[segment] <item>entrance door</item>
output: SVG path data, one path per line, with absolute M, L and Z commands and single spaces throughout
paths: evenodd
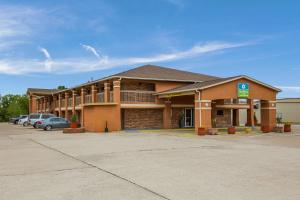
M 193 127 L 194 125 L 194 109 L 190 108 L 185 108 L 185 127 Z

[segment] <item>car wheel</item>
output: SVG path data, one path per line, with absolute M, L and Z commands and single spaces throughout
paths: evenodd
M 29 123 L 25 122 L 23 124 L 24 128 L 26 126 L 28 126 L 28 124 Z
M 49 131 L 52 129 L 52 126 L 48 125 L 44 128 L 44 130 Z
M 35 123 L 33 126 L 35 129 L 37 128 Z

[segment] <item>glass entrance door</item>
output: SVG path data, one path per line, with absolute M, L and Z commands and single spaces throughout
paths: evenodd
M 194 125 L 194 109 L 190 108 L 185 108 L 185 127 L 193 127 Z

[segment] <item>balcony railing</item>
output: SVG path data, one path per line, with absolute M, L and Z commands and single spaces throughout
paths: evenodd
M 65 99 L 62 99 L 61 102 L 61 107 L 65 107 L 66 103 L 65 105 Z
M 113 91 L 110 91 L 109 96 L 109 102 L 114 102 L 113 95 Z
M 85 98 L 85 103 L 92 103 L 92 96 L 90 95 L 86 95 Z
M 75 101 L 75 106 L 79 106 L 81 103 L 81 96 L 76 96 Z
M 73 102 L 72 97 L 70 98 L 68 98 L 68 107 L 72 107 L 73 103 L 71 102 Z
M 96 98 L 96 102 L 104 102 L 104 93 L 103 92 L 101 93 L 97 93 Z
M 121 102 L 133 102 L 131 103 L 140 102 L 155 102 L 155 96 L 153 94 L 155 93 L 152 91 L 136 91 L 125 90 L 121 91 Z

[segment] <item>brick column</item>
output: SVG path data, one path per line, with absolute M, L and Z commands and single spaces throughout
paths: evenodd
M 68 114 L 68 105 L 69 107 L 68 102 L 69 96 L 68 92 L 65 92 L 65 119 L 68 119 L 69 115 Z
M 104 83 L 104 102 L 106 103 L 110 101 L 109 96 L 110 98 L 110 83 Z
M 198 130 L 198 128 L 203 128 L 207 129 L 212 127 L 211 110 L 211 100 L 202 99 L 201 94 L 201 92 L 196 92 L 195 95 L 195 104 L 194 121 L 194 125 L 196 133 Z
M 121 96 L 120 91 L 121 93 L 120 88 L 120 81 L 114 81 L 113 84 L 113 99 L 114 103 L 116 103 L 120 104 L 121 102 Z M 108 94 L 109 96 L 109 93 Z
M 46 108 L 47 102 L 46 98 L 44 96 L 43 101 L 44 99 L 43 104 L 44 102 L 43 112 L 46 112 Z
M 261 104 L 261 127 L 262 131 L 267 132 L 273 131 L 273 130 L 276 125 L 276 102 L 274 101 L 263 101 L 262 99 Z
M 246 126 L 252 126 L 250 127 L 254 126 L 254 108 L 253 99 L 248 99 L 247 102 L 248 100 L 249 109 L 247 109 L 247 121 Z
M 75 115 L 76 113 L 76 108 L 75 110 L 76 104 L 76 92 L 74 89 L 72 92 L 72 115 Z
M 91 99 L 92 103 L 96 103 L 96 99 L 97 95 L 96 97 L 97 93 L 97 90 L 95 85 L 92 85 L 91 88 L 91 95 L 92 101 Z
M 84 127 L 84 111 L 85 97 L 86 92 L 85 88 L 81 88 L 81 126 Z
M 59 114 L 59 117 L 62 117 L 61 102 L 62 103 L 61 101 L 62 99 L 61 93 L 59 93 L 58 98 Z
M 171 127 L 171 101 L 165 101 L 165 107 L 163 113 L 163 128 L 168 129 L 172 128 Z

